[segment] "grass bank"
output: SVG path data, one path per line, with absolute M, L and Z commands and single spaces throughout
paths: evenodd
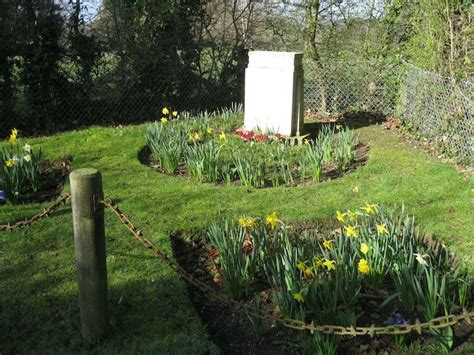
M 368 164 L 341 178 L 319 184 L 297 187 L 248 190 L 242 187 L 201 184 L 181 178 L 158 174 L 139 162 L 138 154 L 145 143 L 145 125 L 115 128 L 93 128 L 28 141 L 32 146 L 42 146 L 48 159 L 72 156 L 72 168 L 93 167 L 100 169 L 103 175 L 105 194 L 114 198 L 125 212 L 149 238 L 161 248 L 171 254 L 169 234 L 173 230 L 205 227 L 220 214 L 238 218 L 240 214 L 260 216 L 276 211 L 282 220 L 289 222 L 304 220 L 334 218 L 336 210 L 355 209 L 368 203 L 405 205 L 427 231 L 445 243 L 469 264 L 470 272 L 474 271 L 473 249 L 474 219 L 473 207 L 474 179 L 406 144 L 400 137 L 377 126 L 367 126 L 356 130 L 359 137 L 370 146 Z M 187 295 L 186 287 L 176 274 L 152 256 L 126 232 L 110 212 L 106 213 L 107 259 L 109 283 L 109 300 L 112 313 L 112 335 L 98 346 L 91 348 L 84 347 L 79 332 L 79 316 L 70 209 L 66 206 L 53 216 L 23 230 L 0 234 L 0 353 L 28 352 L 49 353 L 91 352 L 110 353 L 200 353 L 218 350 L 210 340 Z M 29 204 L 18 206 L 0 206 L 0 224 L 21 219 L 37 212 L 49 204 Z

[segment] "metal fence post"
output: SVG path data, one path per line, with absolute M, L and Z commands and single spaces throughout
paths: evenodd
M 101 173 L 97 170 L 89 168 L 75 170 L 70 174 L 74 235 L 74 240 L 80 304 L 81 328 L 84 339 L 89 342 L 95 342 L 104 336 L 107 330 L 109 322 L 108 316 L 106 260 L 105 243 L 104 208 L 102 203 L 103 197 Z

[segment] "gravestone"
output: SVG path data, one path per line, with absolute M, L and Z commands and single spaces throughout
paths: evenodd
M 298 52 L 249 51 L 249 63 L 245 75 L 245 105 L 244 126 L 245 130 L 260 130 L 271 133 L 277 133 L 287 136 L 301 135 L 304 127 L 303 114 L 303 68 L 302 64 L 303 54 Z

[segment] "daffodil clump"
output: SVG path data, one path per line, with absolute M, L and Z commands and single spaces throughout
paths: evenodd
M 167 107 L 163 107 L 161 113 L 160 123 L 165 124 L 169 122 L 174 119 L 178 119 L 178 111 L 172 111 Z
M 238 120 L 241 116 L 241 109 L 238 107 L 223 111 L 216 115 L 203 114 L 191 117 L 188 113 L 179 113 L 166 107 L 162 111 L 161 119 L 148 127 L 146 137 L 148 146 L 157 160 L 159 168 L 165 173 L 172 174 L 179 172 L 187 172 L 199 181 L 217 182 L 221 181 L 232 180 L 233 173 L 229 167 L 221 166 L 220 161 L 220 152 L 227 141 L 227 136 L 225 131 L 236 128 Z
M 229 223 L 225 221 L 213 224 L 207 231 L 207 241 L 217 250 L 219 257 L 218 264 L 219 272 L 222 277 L 225 289 L 236 299 L 248 297 L 252 290 L 251 286 L 255 279 L 263 276 L 266 259 L 265 255 L 268 250 L 272 236 L 276 235 L 283 225 L 277 214 L 274 212 L 264 218 L 245 216 L 239 216 L 237 223 Z
M 291 145 L 279 134 L 268 134 L 264 132 L 236 130 L 242 117 L 242 112 L 235 110 L 224 111 L 214 116 L 205 113 L 197 117 L 192 117 L 186 113 L 178 113 L 165 107 L 160 120 L 149 126 L 147 133 L 147 143 L 157 162 L 157 167 L 164 172 L 170 174 L 187 174 L 200 182 L 225 183 L 237 182 L 247 187 L 257 188 L 282 185 L 293 186 L 310 181 L 318 182 L 335 169 L 342 172 L 355 162 L 355 150 L 357 141 L 352 131 L 347 128 L 336 129 L 328 125 L 323 127 L 314 140 L 306 138 L 301 145 Z
M 362 277 L 363 287 L 379 288 L 385 285 L 391 285 L 396 300 L 400 303 L 399 307 L 404 309 L 407 314 L 415 314 L 419 319 L 429 320 L 437 316 L 450 313 L 456 306 L 467 307 L 466 293 L 471 284 L 468 274 L 464 269 L 448 251 L 437 242 L 433 241 L 420 231 L 415 224 L 414 217 L 409 215 L 404 208 L 398 209 L 386 209 L 374 204 L 368 203 L 356 211 L 349 210 L 345 212 L 337 211 L 336 218 L 340 224 L 338 231 L 338 240 L 346 240 L 345 251 L 352 250 L 357 256 L 357 270 Z
M 357 326 L 359 318 L 365 313 L 365 318 L 374 316 L 372 323 L 380 322 L 385 309 L 400 309 L 407 321 L 414 322 L 418 319 L 425 321 L 455 311 L 458 307 L 468 307 L 471 282 L 467 273 L 444 248 L 428 243 L 425 235 L 416 227 L 413 216 L 409 215 L 405 209 L 388 209 L 369 202 L 357 209 L 335 212 L 335 218 L 338 227 L 327 233 L 313 229 L 301 231 L 284 223 L 275 211 L 262 217 L 243 215 L 234 223 L 215 224 L 208 230 L 208 243 L 219 252 L 219 261 L 214 263 L 226 289 L 236 298 L 248 298 L 257 292 L 253 285 L 266 283 L 271 293 L 275 308 L 285 317 L 321 324 Z M 367 295 L 376 306 L 368 310 Z M 324 341 L 331 341 L 336 346 L 338 339 L 326 337 Z
M 7 140 L 6 145 L 2 148 L 0 159 L 0 190 L 4 191 L 7 200 L 14 203 L 20 200 L 25 194 L 38 191 L 40 185 L 39 174 L 42 153 L 40 148 L 36 153 L 31 146 L 24 142 L 20 142 L 18 129 L 13 128 Z

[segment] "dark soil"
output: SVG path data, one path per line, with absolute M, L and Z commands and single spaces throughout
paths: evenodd
M 27 190 L 19 200 L 19 203 L 40 203 L 52 200 L 59 196 L 63 189 L 65 182 L 70 170 L 71 157 L 64 157 L 53 161 L 46 160 L 41 164 L 39 176 L 41 184 L 39 191 L 35 192 Z
M 209 298 L 206 294 L 194 286 L 188 283 L 188 289 L 191 300 L 202 321 L 208 329 L 211 339 L 221 350 L 225 354 L 294 354 L 301 353 L 298 343 L 302 340 L 302 332 L 291 330 L 264 320 L 260 328 L 256 328 L 248 316 L 230 305 Z M 214 250 L 205 244 L 201 231 L 184 232 L 179 231 L 171 235 L 174 257 L 185 270 L 194 277 L 204 282 L 216 290 L 223 292 L 222 282 L 213 261 L 215 257 Z M 394 342 L 394 336 L 379 336 L 374 338 L 365 336 L 351 338 L 347 337 L 343 338 L 338 349 L 338 354 L 398 354 L 398 349 Z M 384 320 L 396 311 L 397 305 L 395 304 L 385 310 L 383 314 L 375 314 L 374 310 L 389 295 L 391 285 L 384 285 L 383 291 L 371 290 L 362 290 L 366 300 L 357 311 L 360 316 L 357 323 L 366 326 L 373 324 L 383 325 Z M 274 308 L 267 285 L 261 281 L 256 281 L 254 287 L 257 297 L 260 301 L 262 310 L 270 314 Z M 454 327 L 455 340 L 453 346 L 458 347 L 474 336 L 474 326 L 461 323 Z M 303 230 L 313 228 L 329 231 L 334 229 L 334 224 L 327 224 L 305 222 L 293 226 L 294 233 L 298 234 Z M 413 332 L 405 336 L 405 344 L 416 343 L 425 344 L 434 342 L 435 338 L 424 335 L 420 336 Z M 255 305 L 252 300 L 241 300 L 249 305 Z
M 276 327 L 272 327 L 259 338 L 249 318 L 241 312 L 228 305 L 209 298 L 201 290 L 188 283 L 189 293 L 193 304 L 201 319 L 208 329 L 212 341 L 221 349 L 223 354 L 286 354 L 292 352 L 285 344 L 288 335 L 286 330 Z M 209 262 L 212 258 L 202 239 L 197 238 L 187 242 L 180 231 L 170 237 L 171 238 L 174 256 L 181 266 L 189 273 L 210 285 L 217 290 L 222 291 L 219 283 L 215 279 L 208 268 Z

